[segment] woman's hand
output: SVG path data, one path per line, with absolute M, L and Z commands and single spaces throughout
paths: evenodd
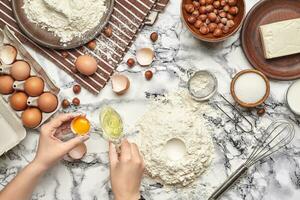
M 38 148 L 37 151 L 36 156 L 33 162 L 34 163 L 43 169 L 46 170 L 50 168 L 56 164 L 60 160 L 70 151 L 79 144 L 89 139 L 89 135 L 83 136 L 78 136 L 66 142 L 63 142 L 56 137 L 64 132 L 69 125 L 68 123 L 75 117 L 79 116 L 79 114 L 62 114 L 52 119 L 49 123 L 42 126 L 41 131 Z
M 130 143 L 126 140 L 124 140 L 121 145 L 121 151 L 120 158 L 117 153 L 115 146 L 110 142 L 110 149 L 109 153 L 110 161 L 110 172 L 112 188 L 113 192 L 115 196 L 115 200 L 136 200 L 140 199 L 140 185 L 144 170 L 144 162 L 136 144 Z

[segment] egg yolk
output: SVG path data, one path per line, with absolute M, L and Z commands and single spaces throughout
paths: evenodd
M 90 122 L 84 117 L 78 117 L 74 119 L 71 124 L 72 131 L 76 134 L 80 135 L 82 135 L 80 136 L 85 135 L 89 132 L 90 128 Z

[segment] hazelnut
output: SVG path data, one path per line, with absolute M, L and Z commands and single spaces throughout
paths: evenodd
M 222 34 L 222 30 L 218 28 L 216 28 L 213 33 L 213 36 L 218 37 L 220 37 Z
M 222 6 L 221 5 L 220 1 L 214 1 L 213 5 L 214 7 L 214 8 L 218 9 Z
M 112 28 L 111 27 L 107 27 L 104 29 L 104 33 L 107 37 L 111 37 L 112 35 Z
M 226 12 L 220 12 L 219 15 L 221 18 L 226 18 L 227 14 Z
M 217 22 L 217 24 L 221 22 L 221 19 L 218 15 L 217 18 L 215 21 L 216 24 Z
M 220 3 L 223 8 L 227 3 L 226 0 L 221 0 Z
M 205 6 L 201 6 L 199 9 L 200 14 L 206 14 L 207 12 L 207 11 Z
M 94 50 L 95 49 L 97 45 L 96 40 L 91 40 L 93 41 L 88 42 L 87 47 L 92 50 Z
M 196 17 L 192 16 L 189 16 L 187 20 L 190 24 L 194 24 L 196 21 L 197 20 Z
M 66 99 L 64 99 L 61 104 L 63 109 L 65 109 L 69 107 L 70 106 L 70 102 Z
M 206 4 L 209 5 L 213 4 L 214 0 L 206 0 Z
M 132 68 L 135 64 L 135 60 L 133 58 L 129 58 L 127 61 L 127 63 L 128 67 Z
M 236 6 L 237 4 L 237 0 L 228 0 L 228 4 L 231 6 Z
M 208 19 L 212 22 L 213 22 L 217 19 L 217 15 L 214 13 L 209 13 L 208 15 Z
M 158 38 L 158 33 L 156 32 L 152 32 L 150 36 L 150 38 L 152 42 L 156 42 Z
M 221 24 L 222 22 L 225 26 L 226 25 L 228 20 L 226 19 L 228 18 L 222 18 L 221 20 Z
M 224 26 L 222 29 L 222 31 L 225 35 L 226 34 L 229 32 L 230 28 L 228 26 Z
M 232 28 L 235 24 L 233 20 L 228 20 L 226 26 L 229 26 L 227 27 Z
M 225 5 L 223 8 L 224 11 L 227 12 L 229 11 L 230 7 L 229 5 Z
M 216 28 L 218 27 L 216 23 L 210 23 L 208 26 L 209 32 L 212 33 L 213 33 Z
M 195 27 L 195 28 L 199 29 L 203 24 L 204 23 L 200 20 L 197 20 L 194 25 Z
M 232 15 L 229 13 L 227 13 L 227 19 L 230 20 L 234 19 L 233 15 Z
M 212 22 L 208 19 L 206 19 L 205 24 L 207 25 L 211 23 Z
M 81 86 L 79 85 L 75 85 L 74 84 L 73 89 L 74 94 L 79 94 L 81 91 Z
M 193 10 L 192 16 L 197 17 L 201 14 L 198 12 L 200 11 L 196 10 L 194 12 Z
M 204 22 L 207 18 L 207 15 L 203 14 L 199 16 L 198 19 Z
M 71 70 L 74 74 L 78 73 L 78 71 L 76 67 L 72 67 L 70 68 Z
M 193 3 L 192 3 L 195 9 L 199 9 L 200 5 L 201 4 L 197 1 L 193 1 Z
M 145 77 L 147 80 L 151 80 L 153 76 L 153 72 L 151 70 L 147 70 L 145 73 Z
M 223 23 L 219 23 L 218 26 L 219 29 L 221 29 L 225 26 L 224 25 Z
M 202 6 L 206 5 L 206 0 L 199 0 L 200 5 Z
M 206 11 L 209 12 L 213 12 L 214 8 L 213 5 L 207 5 L 206 7 Z
M 208 27 L 207 27 L 203 25 L 200 29 L 201 30 L 199 30 L 201 34 L 205 35 L 209 33 L 209 31 Z
M 257 110 L 257 114 L 260 116 L 264 115 L 265 113 L 265 109 L 264 108 L 260 108 Z
M 80 105 L 80 101 L 76 96 L 74 99 L 73 97 L 72 104 L 75 106 L 79 106 Z
M 67 58 L 69 54 L 68 51 L 62 51 L 61 53 L 62 57 Z
M 228 12 L 232 15 L 237 15 L 239 11 L 238 8 L 239 7 L 231 7 Z
M 194 5 L 192 4 L 186 4 L 184 7 L 186 11 L 186 12 L 191 13 L 195 10 Z

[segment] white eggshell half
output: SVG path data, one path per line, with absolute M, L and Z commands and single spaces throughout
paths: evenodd
M 142 48 L 138 50 L 136 54 L 136 58 L 138 63 L 142 66 L 148 66 L 153 62 L 154 56 L 154 51 L 152 49 L 148 48 Z
M 125 75 L 116 74 L 111 77 L 112 85 L 112 90 L 116 93 L 120 95 L 125 93 L 128 89 L 130 86 L 130 82 L 128 78 L 129 77 L 123 76 Z
M 83 143 L 80 144 L 70 151 L 68 154 L 71 158 L 75 160 L 79 160 L 82 159 L 85 155 L 87 151 L 87 148 L 85 144 Z
M 5 64 L 12 64 L 15 60 L 17 56 L 17 52 L 16 48 L 10 45 L 3 45 L 5 46 L 1 47 L 0 52 L 0 57 L 1 61 Z

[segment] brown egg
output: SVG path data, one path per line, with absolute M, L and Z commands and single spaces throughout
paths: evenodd
M 34 97 L 39 96 L 43 93 L 44 87 L 44 82 L 41 78 L 37 77 L 32 77 L 28 78 L 25 82 L 24 87 L 25 92 L 30 96 Z
M 10 76 L 6 75 L 2 76 L 0 76 L 0 93 L 5 95 L 13 93 L 14 89 L 13 88 L 14 79 Z
M 58 101 L 57 97 L 54 94 L 47 92 L 45 93 L 44 93 L 39 97 L 37 103 L 38 101 L 38 108 L 43 112 L 49 113 L 55 111 L 58 105 Z
M 83 56 L 79 56 L 76 61 L 75 64 L 76 67 L 79 72 L 87 76 L 89 76 L 93 74 L 97 71 L 97 61 L 92 56 L 88 55 L 81 55 Z
M 18 92 L 14 93 L 10 98 L 9 101 L 12 108 L 17 111 L 22 111 L 26 109 L 27 107 L 27 102 L 28 98 L 27 94 L 26 94 L 23 92 Z
M 42 119 L 42 115 L 41 111 L 37 108 L 28 108 L 22 113 L 21 117 L 23 125 L 28 128 L 34 128 L 38 126 L 41 123 Z
M 28 63 L 24 61 L 19 61 L 15 62 L 12 66 L 11 71 L 10 69 L 11 75 L 15 80 L 22 81 L 28 79 L 30 75 L 30 71 L 31 69 Z

